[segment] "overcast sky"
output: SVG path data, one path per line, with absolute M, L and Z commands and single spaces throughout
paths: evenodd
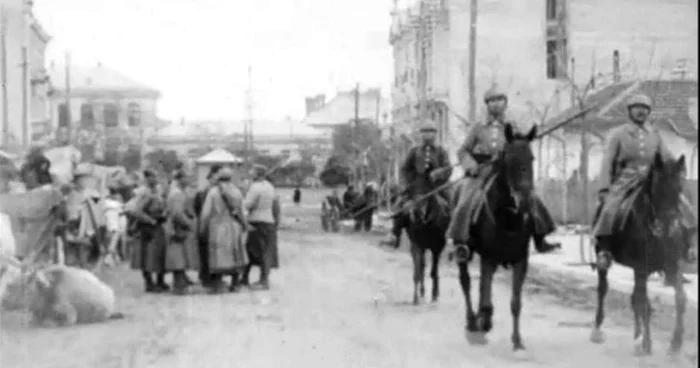
M 47 53 L 47 60 L 62 64 L 65 50 L 70 50 L 74 64 L 91 65 L 99 62 L 132 78 L 161 90 L 160 115 L 165 118 L 241 118 L 244 113 L 244 97 L 248 65 L 252 65 L 256 105 L 254 115 L 277 119 L 288 115 L 299 118 L 304 116 L 304 96 L 323 92 L 333 95 L 337 88 L 350 89 L 357 80 L 364 87 L 381 87 L 387 96 L 392 77 L 391 51 L 388 42 L 391 0 L 54 0 L 35 0 L 36 15 L 53 38 Z

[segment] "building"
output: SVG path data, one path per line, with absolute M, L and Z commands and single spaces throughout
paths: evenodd
M 157 116 L 157 104 L 161 95 L 158 90 L 142 84 L 98 64 L 92 67 L 69 66 L 69 110 L 66 103 L 66 68 L 51 65 L 49 72 L 52 86 L 50 103 L 51 123 L 48 132 L 56 132 L 58 140 L 65 139 L 67 134 L 73 143 L 81 150 L 84 160 L 104 161 L 106 165 L 117 165 L 127 155 L 141 155 L 147 139 L 165 124 Z
M 522 1 L 490 0 L 478 2 L 476 57 L 476 83 L 477 117 L 482 116 L 484 111 L 481 95 L 494 84 L 510 91 L 509 102 L 511 118 L 526 124 L 544 122 L 549 116 L 541 116 L 544 111 L 553 116 L 569 107 L 575 99 L 572 86 L 593 92 L 615 82 L 637 78 L 650 79 L 694 79 L 697 74 L 697 0 L 666 1 L 662 0 L 536 0 Z M 395 2 L 389 39 L 394 53 L 394 81 L 392 89 L 393 119 L 397 126 L 414 124 L 418 114 L 417 103 L 423 92 L 431 107 L 429 113 L 434 116 L 444 131 L 440 137 L 455 151 L 467 130 L 469 78 L 470 0 L 415 0 L 408 3 Z M 426 79 L 421 79 L 421 60 L 425 60 Z M 584 87 L 593 79 L 592 87 Z M 423 47 L 426 57 L 421 57 Z
M 2 0 L 1 5 L 0 25 L 2 42 L 0 42 L 1 73 L 4 77 L 5 86 L 1 92 L 0 104 L 2 127 L 0 131 L 0 145 L 8 150 L 17 152 L 28 147 L 37 131 L 43 130 L 49 118 L 48 97 L 48 78 L 45 66 L 45 50 L 50 38 L 33 14 L 33 2 L 25 0 Z
M 698 85 L 697 81 L 684 80 L 654 81 L 631 81 L 612 84 L 588 96 L 583 105 L 592 107 L 582 119 L 575 120 L 562 128 L 558 135 L 563 139 L 566 150 L 566 154 L 561 143 L 548 148 L 545 152 L 544 162 L 550 163 L 547 168 L 547 176 L 551 178 L 570 178 L 579 164 L 581 148 L 581 134 L 584 126 L 589 135 L 588 173 L 589 179 L 596 179 L 600 174 L 605 138 L 611 129 L 628 121 L 625 103 L 629 96 L 640 93 L 650 96 L 653 102 L 653 108 L 650 120 L 659 131 L 664 141 L 675 156 L 685 155 L 689 178 L 698 179 L 698 136 L 697 113 Z M 574 106 L 553 118 L 550 124 L 559 123 L 564 117 L 570 116 L 579 109 Z
M 306 116 L 303 120 L 304 124 L 322 131 L 325 136 L 332 137 L 333 130 L 338 126 L 348 124 L 354 121 L 356 117 L 356 108 L 358 119 L 362 122 L 373 122 L 379 125 L 383 125 L 388 122 L 390 111 L 390 100 L 381 96 L 380 89 L 375 88 L 357 92 L 354 89 L 349 91 L 339 91 L 336 96 L 329 101 L 325 102 L 325 95 L 319 95 L 312 97 L 306 99 Z
M 219 120 L 203 120 L 185 121 L 184 119 L 162 129 L 148 139 L 147 144 L 150 149 L 172 150 L 183 156 L 196 157 L 215 148 L 226 148 L 237 152 L 243 149 L 244 138 L 242 133 L 243 121 Z M 265 119 L 258 119 L 254 122 L 253 131 L 253 143 L 256 153 L 275 156 L 286 156 L 295 155 L 306 149 L 310 149 L 318 154 L 325 154 L 331 150 L 331 140 L 319 130 L 294 120 L 280 121 Z

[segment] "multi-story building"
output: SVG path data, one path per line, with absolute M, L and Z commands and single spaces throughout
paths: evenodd
M 50 38 L 34 16 L 32 0 L 3 0 L 0 4 L 0 54 L 0 73 L 4 86 L 1 92 L 0 104 L 2 127 L 0 131 L 0 145 L 11 151 L 16 151 L 27 148 L 36 132 L 41 132 L 49 119 L 48 96 L 48 79 L 45 67 L 45 50 Z
M 56 132 L 58 140 L 64 140 L 69 134 L 71 142 L 82 152 L 83 160 L 93 160 L 102 161 L 108 165 L 118 164 L 127 155 L 140 155 L 149 137 L 164 124 L 157 116 L 157 104 L 161 94 L 158 90 L 144 85 L 100 65 L 92 67 L 70 66 L 69 71 L 69 101 L 66 101 L 66 68 L 51 66 L 49 72 L 52 84 L 51 99 L 51 119 L 50 130 Z
M 613 70 L 617 80 L 641 79 L 695 78 L 697 67 L 697 0 L 666 1 L 662 0 L 537 0 L 527 1 L 489 0 L 478 2 L 475 86 L 479 117 L 484 111 L 481 95 L 495 83 L 509 91 L 509 107 L 511 118 L 526 124 L 537 123 L 547 119 L 538 114 L 547 110 L 550 117 L 572 105 L 572 85 L 580 86 L 579 91 L 594 77 L 593 91 L 613 83 Z M 424 89 L 433 115 L 441 126 L 443 141 L 454 149 L 465 134 L 465 119 L 468 115 L 470 7 L 470 0 L 414 0 L 409 4 L 395 5 L 390 40 L 394 53 L 394 81 L 392 95 L 394 123 L 412 124 L 417 118 L 417 103 Z M 426 60 L 425 89 L 421 88 L 421 60 Z M 421 58 L 422 46 L 426 47 L 425 57 Z

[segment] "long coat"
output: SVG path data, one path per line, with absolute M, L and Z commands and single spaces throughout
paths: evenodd
M 243 196 L 239 189 L 231 183 L 221 183 L 208 191 L 202 208 L 200 226 L 200 233 L 206 233 L 207 238 L 209 269 L 214 273 L 226 273 L 247 265 L 249 261 L 245 247 L 246 235 L 244 227 L 240 220 L 245 221 L 242 208 Z M 236 212 L 236 219 L 231 211 Z
M 125 211 L 137 220 L 136 224 L 139 240 L 134 244 L 136 248 L 132 250 L 132 254 L 131 264 L 132 268 L 148 272 L 154 272 L 161 273 L 166 271 L 166 236 L 164 227 L 166 206 L 163 196 L 163 189 L 158 186 L 154 188 L 142 187 L 138 189 L 136 195 L 125 205 Z M 156 224 L 149 224 L 150 220 L 156 221 Z
M 517 129 L 517 125 L 513 122 L 501 122 L 497 120 L 491 120 L 472 127 L 458 153 L 458 158 L 468 174 L 458 182 L 454 189 L 450 200 L 453 211 L 450 225 L 448 229 L 448 236 L 460 243 L 467 243 L 470 237 L 471 226 L 477 218 L 478 213 L 483 207 L 484 195 L 488 184 L 486 180 L 492 177 L 493 166 L 488 162 L 503 150 L 506 142 L 505 133 L 506 123 Z M 555 225 L 548 211 L 542 202 L 537 196 L 533 196 L 533 204 L 531 210 L 535 235 L 546 235 L 555 230 Z
M 197 225 L 193 207 L 193 198 L 189 193 L 174 185 L 170 188 L 166 204 L 168 215 L 168 219 L 165 225 L 166 233 L 168 240 L 166 251 L 166 267 L 168 271 L 193 270 L 198 269 L 199 265 L 197 250 Z
M 601 175 L 602 190 L 608 190 L 603 203 L 599 211 L 593 230 L 594 236 L 607 236 L 614 235 L 619 229 L 630 210 L 639 190 L 641 181 L 647 176 L 657 152 L 666 160 L 674 159 L 673 155 L 663 141 L 658 131 L 647 123 L 640 125 L 630 122 L 622 126 L 615 128 L 609 135 L 602 162 Z M 683 222 L 686 227 L 697 227 L 697 222 L 688 201 L 683 199 L 681 203 L 681 212 L 683 216 Z
M 444 148 L 438 145 L 419 145 L 411 148 L 408 153 L 401 167 L 402 178 L 411 196 L 425 193 L 433 189 L 434 185 L 430 179 L 429 175 L 433 170 L 450 167 L 449 157 Z

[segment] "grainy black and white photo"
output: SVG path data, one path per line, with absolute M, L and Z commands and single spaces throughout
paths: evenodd
M 698 0 L 0 0 L 0 368 L 315 368 L 547 368 L 697 367 L 698 359 Z

